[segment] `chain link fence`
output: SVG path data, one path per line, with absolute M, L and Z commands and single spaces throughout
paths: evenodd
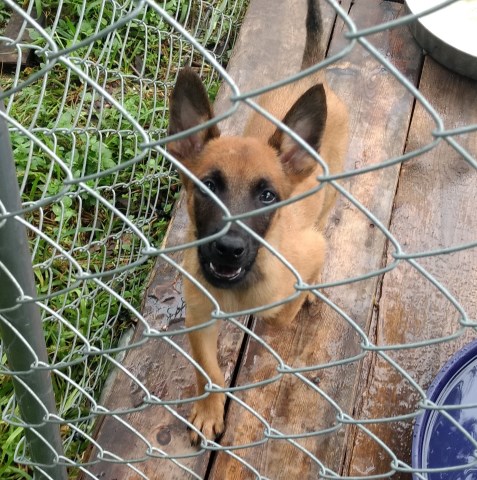
M 244 0 L 212 1 L 178 1 L 156 2 L 30 2 L 24 11 L 16 2 L 1 3 L 3 26 L 16 15 L 19 26 L 14 35 L 1 37 L 14 57 L 10 70 L 5 64 L 1 77 L 2 96 L 6 109 L 1 115 L 9 130 L 22 202 L 21 208 L 12 207 L 2 187 L 2 215 L 22 214 L 15 219 L 27 230 L 36 288 L 29 292 L 5 263 L 10 255 L 18 255 L 17 245 L 1 259 L 2 289 L 14 282 L 2 306 L 2 338 L 19 332 L 11 327 L 8 313 L 15 303 L 29 305 L 34 297 L 42 315 L 35 335 L 46 340 L 47 356 L 35 347 L 2 345 L 2 445 L 4 450 L 0 478 L 29 477 L 28 472 L 44 470 L 22 433 L 41 423 L 47 413 L 35 385 L 21 384 L 33 396 L 39 416 L 20 419 L 12 381 L 16 370 L 51 372 L 57 415 L 50 410 L 48 421 L 55 428 L 60 425 L 64 466 L 80 463 L 96 418 L 103 384 L 118 351 L 118 340 L 141 316 L 138 310 L 156 250 L 161 244 L 179 188 L 176 172 L 156 148 L 143 147 L 166 136 L 168 96 L 180 66 L 192 64 L 206 80 L 212 95 L 218 89 L 219 75 L 200 51 L 206 49 L 210 61 L 226 64 L 245 9 Z M 168 22 L 178 23 L 196 39 L 194 45 Z M 11 367 L 14 355 L 25 358 L 26 365 L 18 369 Z M 2 160 L 8 162 L 4 135 L 2 139 Z M 65 475 L 56 468 L 53 479 Z M 9 227 L 3 219 L 2 232 Z
M 418 365 L 426 348 L 474 336 L 476 303 L 440 280 L 440 272 L 427 265 L 428 259 L 464 255 L 470 265 L 476 244 L 474 231 L 450 236 L 442 246 L 409 250 L 379 213 L 367 207 L 348 184 L 369 175 L 386 173 L 445 145 L 456 157 L 464 176 L 475 183 L 476 158 L 475 143 L 466 141 L 477 129 L 476 123 L 447 127 L 440 110 L 371 42 L 374 34 L 405 27 L 416 18 L 404 15 L 363 29 L 352 20 L 345 5 L 329 0 L 333 28 L 343 25 L 342 45 L 331 47 L 326 61 L 316 68 L 332 67 L 358 49 L 365 50 L 382 71 L 392 75 L 398 88 L 415 99 L 415 110 L 421 109 L 431 119 L 427 141 L 411 142 L 407 149 L 365 166 L 356 158 L 356 168 L 323 179 L 339 191 L 341 204 L 358 212 L 388 246 L 384 264 L 315 286 L 303 285 L 340 318 L 359 348 L 354 354 L 320 363 L 289 364 L 283 359 L 268 333 L 221 310 L 215 320 L 231 326 L 275 358 L 275 370 L 254 384 L 247 383 L 225 389 L 229 403 L 235 403 L 261 423 L 263 436 L 247 445 L 225 445 L 204 440 L 200 450 L 171 453 L 154 445 L 129 423 L 127 414 L 139 414 L 153 404 L 166 410 L 187 430 L 187 412 L 193 393 L 186 398 L 161 398 L 142 381 L 140 372 L 121 365 L 125 355 L 155 338 L 188 363 L 195 363 L 176 338 L 185 332 L 170 325 L 162 331 L 150 325 L 140 307 L 153 263 L 158 256 L 179 272 L 181 268 L 170 255 L 182 246 L 161 247 L 180 187 L 173 160 L 165 150 L 169 95 L 180 67 L 192 64 L 204 80 L 213 99 L 222 80 L 234 91 L 234 103 L 257 107 L 253 100 L 260 91 L 242 94 L 225 70 L 248 2 L 243 0 L 102 1 L 27 2 L 23 7 L 9 0 L 0 9 L 0 41 L 7 45 L 14 60 L 0 74 L 4 108 L 0 112 L 0 150 L 3 180 L 0 184 L 0 312 L 1 351 L 0 384 L 2 464 L 0 478 L 106 478 L 93 470 L 98 462 L 116 463 L 129 472 L 127 478 L 154 478 L 141 471 L 141 462 L 154 458 L 172 462 L 180 473 L 176 478 L 203 478 L 187 461 L 211 452 L 235 459 L 251 478 L 268 478 L 240 452 L 247 447 L 258 448 L 269 441 L 281 441 L 316 467 L 317 475 L 326 478 L 383 478 L 416 471 L 394 452 L 394 445 L 380 438 L 379 426 L 387 423 L 412 421 L 423 408 L 435 409 L 422 384 L 400 363 L 400 355 L 410 355 Z M 365 329 L 336 299 L 341 287 L 380 278 L 373 296 L 388 288 L 381 278 L 391 272 L 403 277 L 409 268 L 421 281 L 432 284 L 450 326 L 441 334 L 387 336 L 373 328 L 379 320 L 379 298 L 375 298 L 375 310 Z M 315 375 L 369 362 L 378 373 L 388 367 L 395 373 L 381 378 L 387 387 L 403 388 L 402 381 L 411 386 L 416 407 L 410 412 L 402 405 L 381 418 L 369 404 L 355 417 L 353 409 L 344 408 Z M 243 391 L 277 385 L 291 378 L 295 389 L 309 388 L 317 399 L 312 409 L 325 403 L 334 422 L 327 425 L 303 423 L 303 429 L 278 429 L 241 395 Z M 348 437 L 353 426 L 356 453 L 365 436 L 389 458 L 387 472 L 329 466 L 305 441 L 345 430 Z M 142 457 L 133 461 L 108 451 L 96 437 L 98 420 L 112 416 L 145 445 Z M 113 368 L 133 382 L 142 400 L 136 405 L 117 410 L 106 407 L 102 393 Z M 14 36 L 5 27 L 14 15 L 20 20 Z M 294 478 L 285 462 L 278 478 Z M 472 470 L 476 458 L 466 458 L 462 463 Z M 416 293 L 415 303 L 429 304 Z M 435 373 L 439 365 L 423 366 Z M 133 326 L 141 335 L 130 338 Z M 228 429 L 240 428 L 228 419 Z M 222 117 L 230 116 L 236 107 L 231 107 Z M 8 171 L 13 159 L 17 172 Z M 347 99 L 351 111 L 356 100 Z M 443 313 L 433 310 L 423 316 Z M 164 358 L 153 359 L 159 366 Z

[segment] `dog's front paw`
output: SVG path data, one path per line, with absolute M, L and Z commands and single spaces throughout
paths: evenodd
M 211 394 L 204 399 L 197 401 L 194 405 L 189 420 L 207 439 L 214 440 L 222 434 L 224 430 L 224 411 L 225 395 L 220 393 Z M 190 435 L 191 444 L 195 446 L 200 445 L 201 437 L 196 431 L 191 430 Z

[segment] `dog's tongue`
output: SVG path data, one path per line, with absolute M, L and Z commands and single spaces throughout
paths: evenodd
M 232 279 L 236 277 L 240 274 L 242 270 L 239 266 L 239 268 L 234 268 L 222 265 L 218 265 L 214 264 L 211 261 L 210 266 L 211 270 L 218 276 L 227 279 Z

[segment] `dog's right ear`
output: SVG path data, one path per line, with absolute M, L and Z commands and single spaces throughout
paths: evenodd
M 316 151 L 319 151 L 326 124 L 327 116 L 327 108 L 326 93 L 323 84 L 318 84 L 307 90 L 293 105 L 283 119 L 283 123 L 290 128 Z M 278 151 L 279 157 L 285 172 L 296 181 L 300 181 L 311 173 L 318 163 L 296 142 L 278 127 L 268 141 L 269 145 Z
M 213 110 L 208 98 L 207 92 L 199 76 L 190 68 L 190 67 L 186 67 L 179 72 L 176 83 L 170 100 L 169 135 L 176 134 L 197 126 L 213 118 Z M 184 138 L 170 142 L 167 149 L 177 158 L 182 161 L 193 160 L 202 150 L 207 141 L 219 136 L 220 132 L 217 126 L 215 125 L 199 131 Z

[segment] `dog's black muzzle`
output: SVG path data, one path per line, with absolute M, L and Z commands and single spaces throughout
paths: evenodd
M 245 277 L 252 266 L 256 256 L 259 242 L 255 242 L 253 238 L 244 231 L 232 231 L 232 229 L 224 235 L 206 244 L 199 246 L 198 250 L 200 263 L 206 279 L 214 286 L 220 288 L 230 288 L 242 282 Z

